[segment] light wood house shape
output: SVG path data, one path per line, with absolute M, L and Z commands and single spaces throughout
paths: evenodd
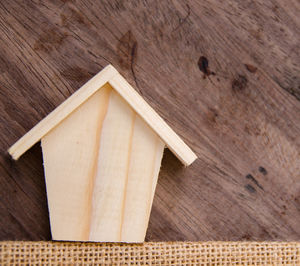
M 41 139 L 51 228 L 53 240 L 121 242 L 143 242 L 146 232 L 164 148 L 166 146 L 176 155 L 184 165 L 189 166 L 197 157 L 192 151 L 164 121 L 142 98 L 116 70 L 113 66 L 108 65 L 53 111 L 13 145 L 8 151 L 15 160 Z

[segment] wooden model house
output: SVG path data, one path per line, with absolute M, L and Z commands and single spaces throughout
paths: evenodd
M 164 149 L 165 145 L 187 166 L 195 160 L 196 156 L 191 150 L 163 120 L 141 97 L 113 67 L 109 65 L 90 80 L 13 145 L 8 151 L 15 160 L 41 139 L 52 237 L 55 240 L 122 242 L 143 242 L 145 236 Z

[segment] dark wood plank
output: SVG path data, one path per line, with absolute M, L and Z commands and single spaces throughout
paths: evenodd
M 300 3 L 295 0 L 286 2 L 266 0 L 252 1 L 141 1 L 40 1 L 19 1 L 5 0 L 0 2 L 0 108 L 1 112 L 0 121 L 0 167 L 0 239 L 24 239 L 31 240 L 50 239 L 50 235 L 41 152 L 38 144 L 16 162 L 11 161 L 6 152 L 7 148 L 96 73 L 109 63 L 113 64 L 159 113 L 194 150 L 200 158 L 190 167 L 184 169 L 178 160 L 167 150 L 164 157 L 147 234 L 147 240 L 300 240 L 300 66 Z

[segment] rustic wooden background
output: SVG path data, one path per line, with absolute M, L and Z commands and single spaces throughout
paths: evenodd
M 163 161 L 146 239 L 153 240 L 300 240 L 300 7 L 299 1 L 260 0 L 200 1 L 113 1 L 71 0 L 39 1 L 23 1 L 1 0 L 0 5 L 0 143 L 0 240 L 39 240 L 51 238 L 49 224 L 40 144 L 36 145 L 16 162 L 9 159 L 6 149 L 107 64 L 112 63 L 186 142 L 200 158 L 186 170 L 177 159 L 167 149 Z

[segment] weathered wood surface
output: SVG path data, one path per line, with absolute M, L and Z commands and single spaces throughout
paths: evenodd
M 108 63 L 113 64 L 197 154 L 199 159 L 187 169 L 170 153 L 166 151 L 163 159 L 146 240 L 300 240 L 300 68 L 300 38 L 299 1 L 286 2 L 265 0 L 255 1 L 151 1 L 118 1 L 7 1 L 0 1 L 0 109 L 1 155 L 0 184 L 0 239 L 50 239 L 49 225 L 41 151 L 38 143 L 16 162 L 11 161 L 6 152 L 7 148 Z

